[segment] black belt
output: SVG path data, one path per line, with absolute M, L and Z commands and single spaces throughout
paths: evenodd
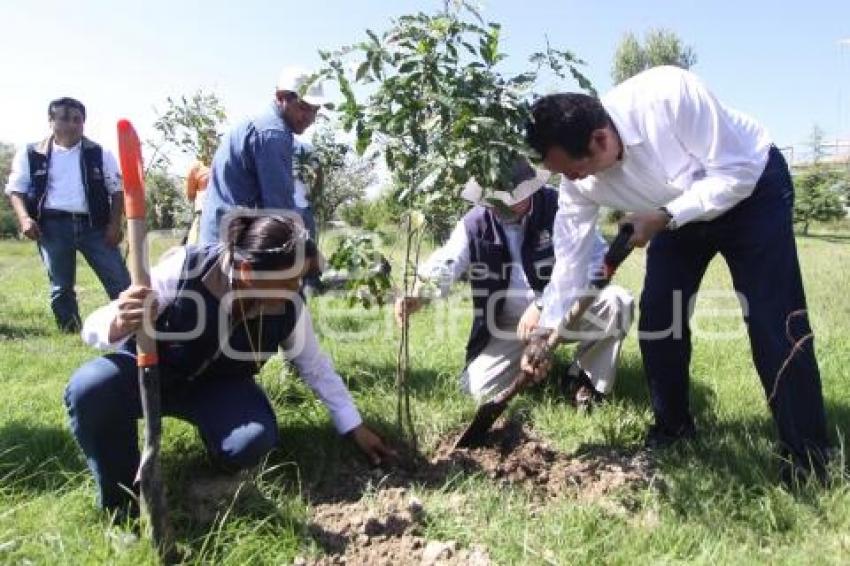
M 89 213 L 77 213 L 66 211 L 51 209 L 44 209 L 41 214 L 41 218 L 67 218 L 85 220 L 89 218 Z

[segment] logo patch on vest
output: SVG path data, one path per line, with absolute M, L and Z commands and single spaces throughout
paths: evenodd
M 552 246 L 552 239 L 551 235 L 549 231 L 544 229 L 539 232 L 539 238 L 536 247 L 536 251 L 540 251 L 544 249 Z

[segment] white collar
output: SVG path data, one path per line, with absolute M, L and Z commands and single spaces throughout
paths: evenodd
M 82 140 L 78 141 L 74 146 L 68 147 L 62 146 L 58 144 L 54 141 L 51 142 L 52 146 L 52 151 L 62 153 L 71 153 L 81 148 Z

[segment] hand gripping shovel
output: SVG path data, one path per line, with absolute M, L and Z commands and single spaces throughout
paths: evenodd
M 174 554 L 173 538 L 168 518 L 160 467 L 161 415 L 160 381 L 156 343 L 148 331 L 152 326 L 151 321 L 147 321 L 136 334 L 137 363 L 144 427 L 144 445 L 136 480 L 140 487 L 143 513 L 147 515 L 150 523 L 152 538 L 161 559 L 167 562 Z M 128 229 L 129 255 L 129 266 L 133 285 L 150 286 L 149 271 L 147 267 L 145 215 L 145 193 L 143 168 L 140 141 L 134 128 L 128 120 L 122 119 L 118 123 L 119 152 L 124 188 Z
M 480 405 L 471 422 L 457 440 L 454 449 L 481 446 L 486 439 L 487 434 L 493 424 L 504 411 L 511 399 L 528 386 L 532 381 L 531 376 L 520 370 L 509 386 L 494 398 Z M 623 224 L 604 257 L 603 271 L 591 279 L 591 288 L 598 291 L 606 287 L 610 282 L 617 269 L 633 250 L 629 242 L 633 232 L 633 225 Z M 562 336 L 581 319 L 585 311 L 592 305 L 596 298 L 595 293 L 583 296 L 577 300 L 559 326 L 551 331 L 547 339 L 547 346 L 551 351 L 559 344 Z

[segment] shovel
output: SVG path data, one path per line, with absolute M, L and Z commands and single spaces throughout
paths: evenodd
M 147 322 L 136 334 L 138 375 L 144 424 L 144 444 L 136 480 L 140 487 L 143 512 L 148 516 L 153 542 L 163 562 L 171 562 L 175 555 L 173 536 L 168 518 L 160 466 L 161 420 L 160 379 L 155 338 L 148 333 L 151 320 Z M 144 177 L 140 141 L 134 128 L 128 120 L 122 119 L 118 123 L 119 152 L 124 188 L 128 228 L 129 266 L 133 284 L 149 287 L 150 282 L 146 251 L 145 202 Z
M 521 370 L 508 387 L 492 399 L 480 405 L 473 419 L 455 443 L 454 448 L 470 448 L 480 446 L 485 442 L 489 430 L 506 408 L 509 402 L 522 390 L 534 383 L 532 376 Z M 593 277 L 590 282 L 591 288 L 597 291 L 604 289 L 610 282 L 617 269 L 633 250 L 629 242 L 634 230 L 631 224 L 626 223 L 621 225 L 618 233 L 605 255 L 602 272 Z M 580 321 L 586 310 L 592 305 L 596 298 L 595 293 L 578 298 L 559 326 L 551 331 L 547 339 L 547 347 L 551 352 L 561 341 L 562 336 Z

